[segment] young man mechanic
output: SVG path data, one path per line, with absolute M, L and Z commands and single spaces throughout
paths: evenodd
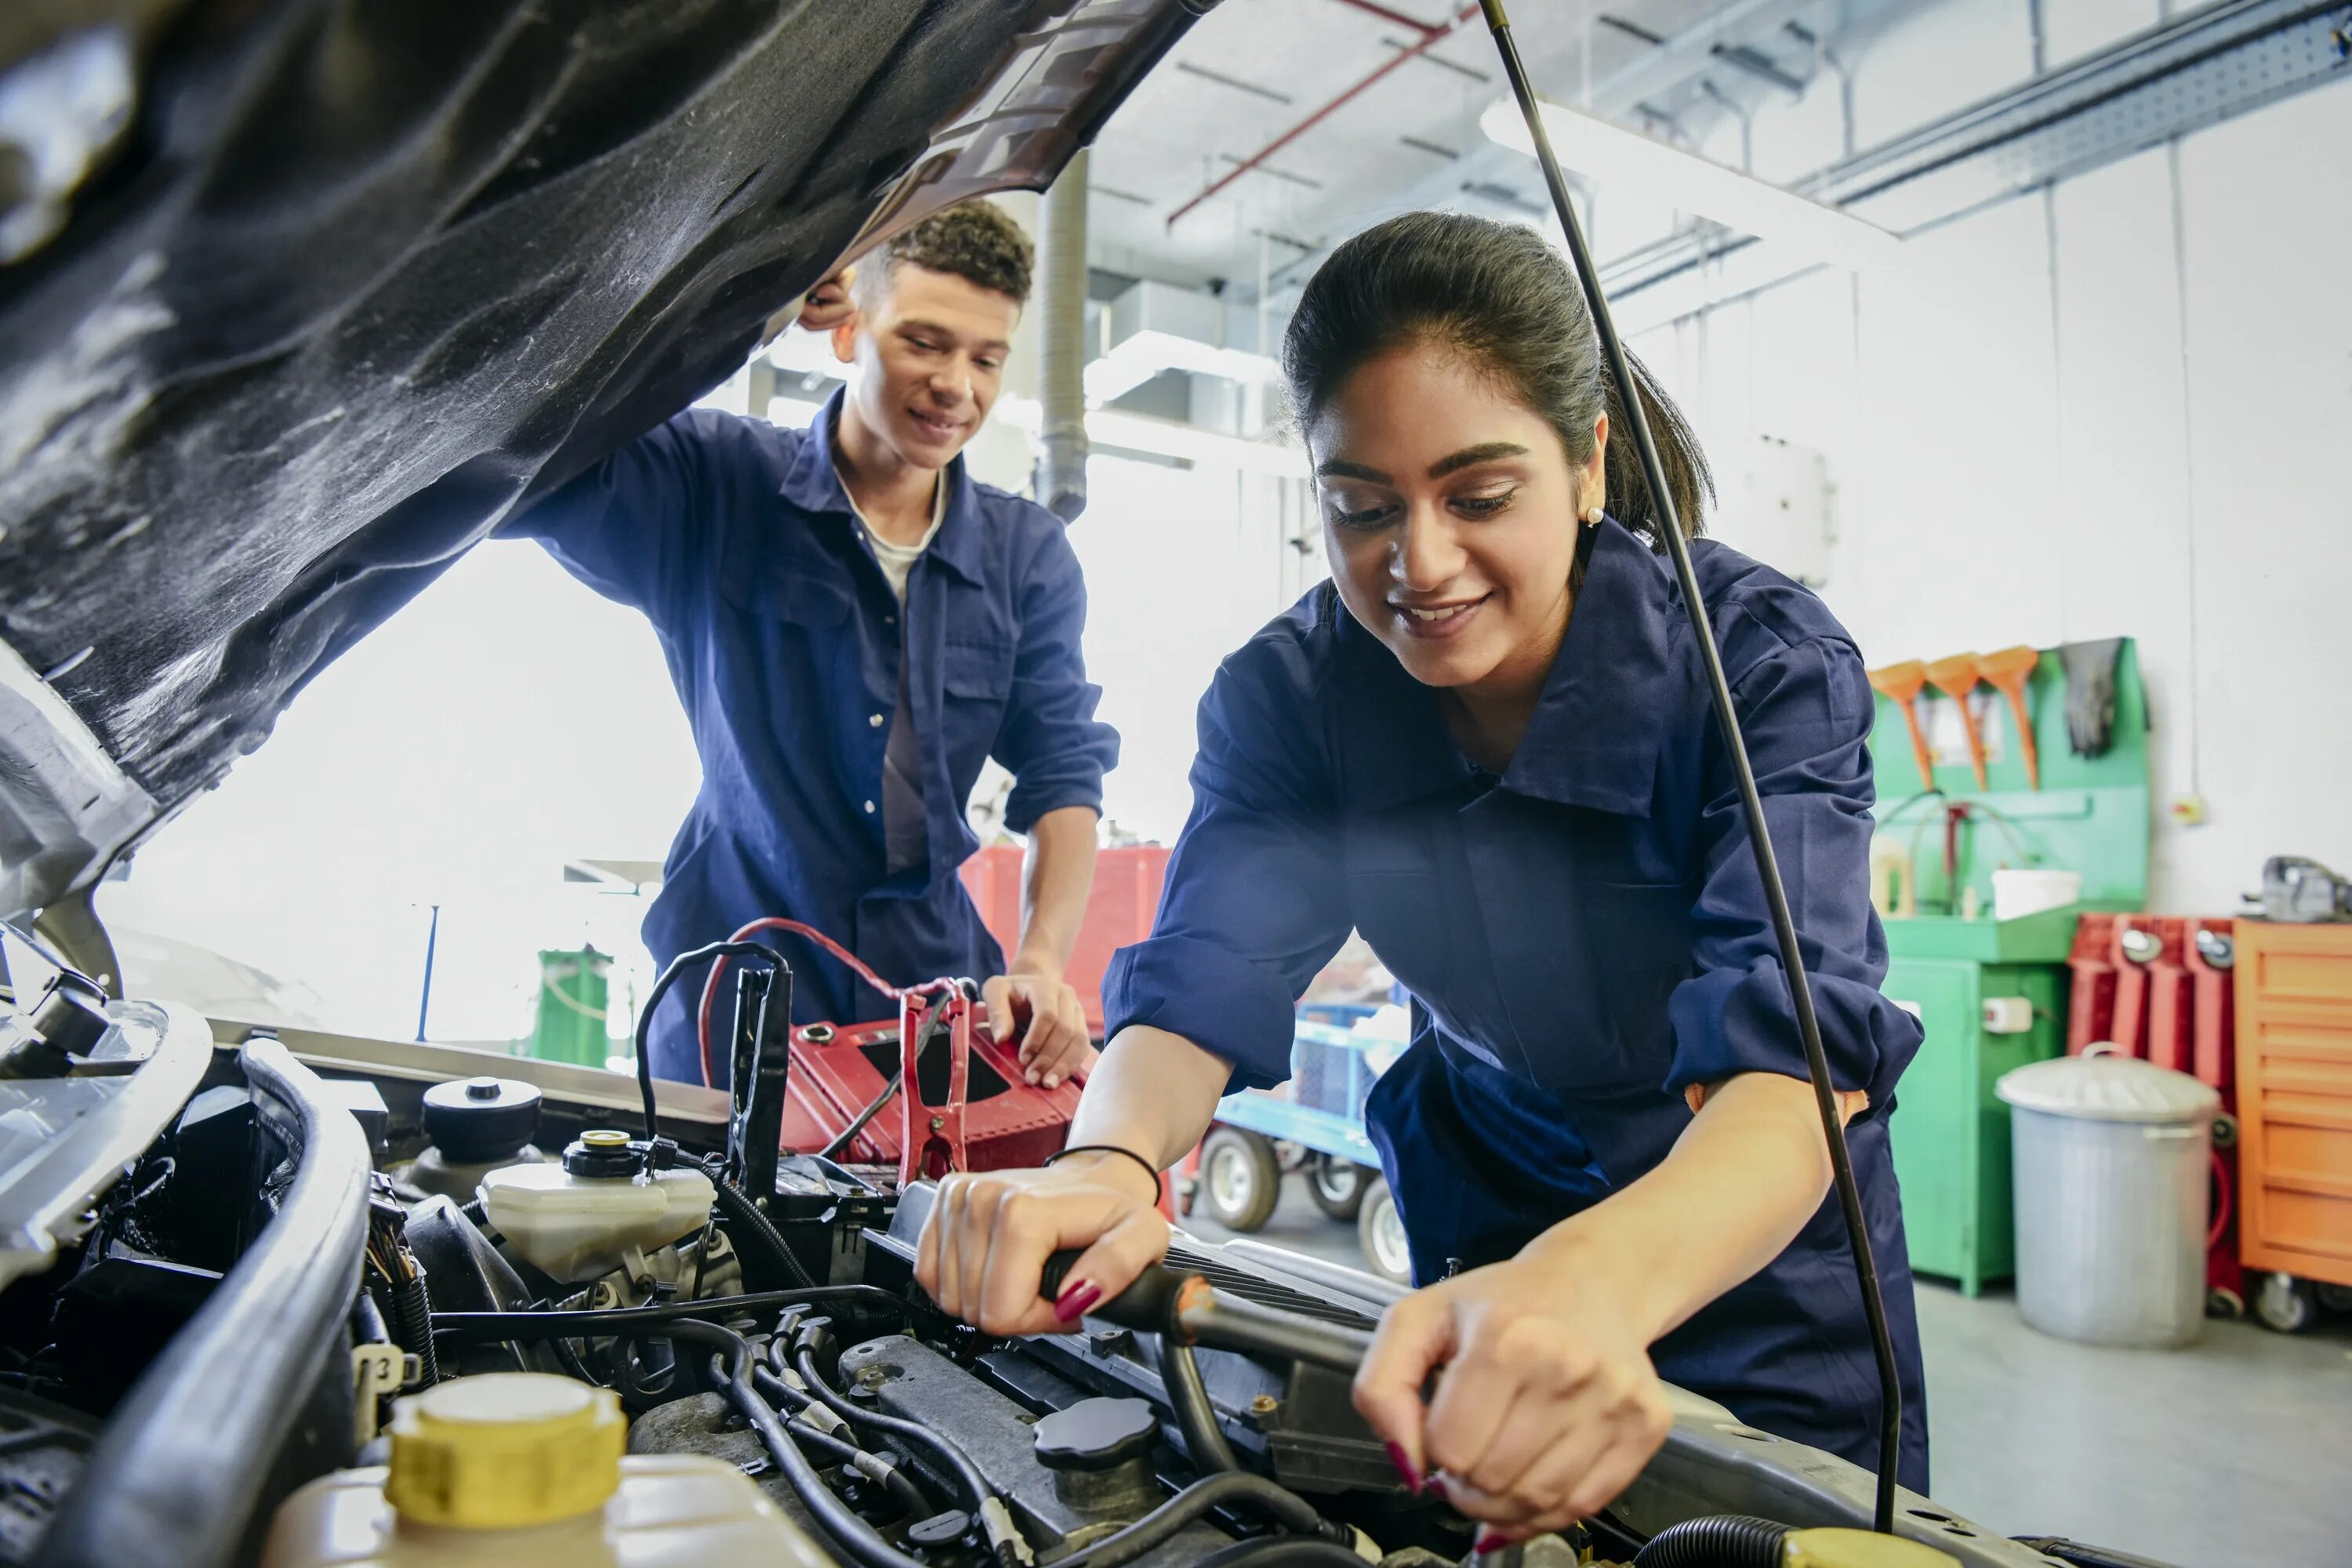
M 1063 975 L 1090 889 L 1103 774 L 1117 761 L 1117 733 L 1093 718 L 1100 690 L 1087 681 L 1080 648 L 1086 591 L 1061 521 L 1032 502 L 971 481 L 959 455 L 990 414 L 1031 277 L 1032 246 L 1008 216 L 983 202 L 939 213 L 814 290 L 798 316 L 856 371 L 804 431 L 698 409 L 682 413 L 546 497 L 504 531 L 540 540 L 571 573 L 607 597 L 643 609 L 656 627 L 703 763 L 702 787 L 674 842 L 643 936 L 660 963 L 765 915 L 788 916 L 824 931 L 898 984 L 950 974 L 988 976 L 983 998 L 999 1036 L 1018 1032 L 1026 1077 L 1049 1088 L 1092 1058 L 1081 1004 Z M 1007 964 L 961 884 L 957 868 L 977 847 L 963 810 L 983 763 L 992 755 L 1017 777 L 1005 820 L 1029 837 L 1021 942 Z M 847 1022 L 889 1015 L 890 1004 L 814 948 L 789 941 L 795 1019 Z M 667 997 L 649 1033 L 654 1071 L 668 1078 L 702 1079 L 691 984 Z M 727 1057 L 714 1047 L 711 1080 L 724 1082 Z

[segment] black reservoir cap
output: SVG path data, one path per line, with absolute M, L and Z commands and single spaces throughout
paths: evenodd
M 646 1169 L 647 1154 L 644 1146 L 633 1143 L 626 1132 L 616 1130 L 589 1130 L 564 1149 L 562 1165 L 567 1173 L 580 1177 L 633 1178 Z
M 511 1157 L 537 1135 L 543 1097 L 537 1087 L 519 1080 L 479 1077 L 434 1085 L 423 1093 L 422 1124 L 445 1162 L 453 1164 L 486 1163 Z
M 1159 1427 L 1152 1405 L 1139 1398 L 1090 1397 L 1040 1419 L 1033 1428 L 1035 1458 L 1053 1470 L 1102 1471 L 1147 1454 Z

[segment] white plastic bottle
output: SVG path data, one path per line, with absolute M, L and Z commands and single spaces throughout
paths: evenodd
M 771 1568 L 832 1568 L 832 1562 L 734 1467 L 703 1455 L 624 1455 L 626 1424 L 612 1391 L 536 1373 L 457 1378 L 399 1403 L 391 1426 L 391 1466 L 335 1472 L 294 1492 L 279 1509 L 263 1554 L 262 1568 L 706 1568 L 740 1563 Z
M 649 1251 L 678 1240 L 706 1225 L 716 1194 L 710 1178 L 690 1165 L 648 1170 L 644 1152 L 619 1131 L 590 1131 L 566 1149 L 561 1164 L 530 1163 L 501 1167 L 486 1173 L 478 1188 L 488 1221 L 524 1258 L 556 1280 L 574 1283 L 594 1279 L 617 1269 L 629 1251 Z

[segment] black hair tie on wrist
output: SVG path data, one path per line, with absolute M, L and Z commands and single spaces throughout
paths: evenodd
M 1159 1190 L 1161 1173 L 1150 1162 L 1136 1152 L 1122 1146 L 1108 1144 L 1071 1145 L 1043 1161 L 1043 1166 L 1049 1168 L 1061 1159 L 1079 1152 L 1104 1152 L 1120 1155 L 1133 1161 L 1147 1173 L 1152 1183 L 1156 1195 Z

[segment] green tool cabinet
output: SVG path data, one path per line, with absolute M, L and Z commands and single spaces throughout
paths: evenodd
M 1905 936 L 1942 938 L 1916 945 L 1960 951 L 1892 956 L 1883 993 L 1922 1018 L 1926 1040 L 1898 1085 L 1890 1132 L 1912 1267 L 1916 1273 L 1954 1279 L 1967 1296 L 1978 1295 L 1984 1282 L 2011 1275 L 2014 1261 L 2010 1115 L 1993 1091 L 1997 1079 L 2015 1068 L 2063 1052 L 2066 972 L 2062 963 L 2075 919 L 2071 911 L 1997 925 L 1976 921 L 1974 930 L 1914 931 Z M 1991 1033 L 1985 1028 L 1984 1002 L 1998 997 L 2023 997 L 2032 1005 L 2032 1026 L 2022 1033 Z

